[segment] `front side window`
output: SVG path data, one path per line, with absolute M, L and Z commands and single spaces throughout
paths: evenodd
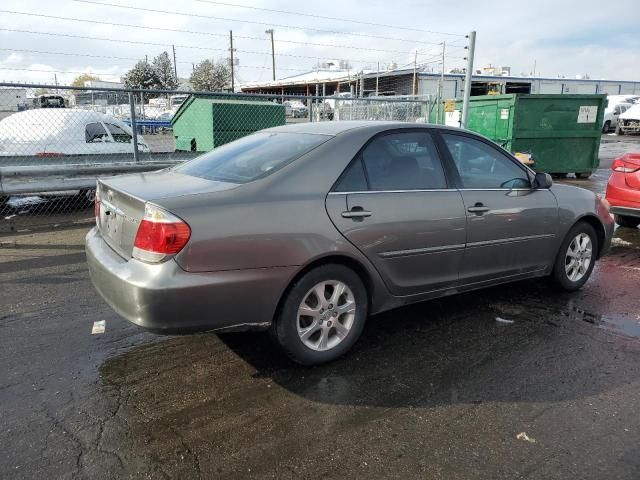
M 85 137 L 86 143 L 101 143 L 107 140 L 108 136 L 107 132 L 104 127 L 101 123 L 91 123 L 86 125 L 85 130 Z
M 217 148 L 175 168 L 178 172 L 197 177 L 213 180 L 237 183 L 245 183 L 268 175 L 287 165 L 331 138 L 326 135 L 276 132 L 268 133 L 264 132 L 253 134 Z
M 447 187 L 444 171 L 431 137 L 428 132 L 401 132 L 376 137 L 362 152 L 362 159 L 369 181 L 370 189 L 378 191 L 401 190 L 443 189 Z
M 465 189 L 497 189 L 530 188 L 530 180 L 525 170 L 496 148 L 481 141 L 470 137 L 452 134 L 441 133 L 446 145 L 453 158 Z
M 131 143 L 133 137 L 128 133 L 121 127 L 110 123 L 104 123 L 109 131 L 115 142 L 122 143 Z

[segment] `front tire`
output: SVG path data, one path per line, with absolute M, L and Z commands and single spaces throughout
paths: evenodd
M 614 219 L 617 224 L 622 227 L 631 228 L 636 228 L 640 223 L 640 218 L 621 215 L 614 215 Z
M 293 361 L 307 366 L 316 365 L 332 361 L 346 353 L 355 343 L 361 334 L 367 317 L 368 303 L 367 291 L 361 279 L 353 270 L 338 264 L 328 264 L 316 268 L 306 273 L 293 284 L 286 295 L 278 315 L 271 328 L 272 337 Z
M 557 288 L 568 291 L 575 291 L 581 288 L 589 278 L 595 265 L 598 249 L 598 239 L 594 228 L 590 225 L 584 222 L 578 222 L 568 233 L 563 242 L 557 255 L 553 270 L 551 275 L 551 279 Z

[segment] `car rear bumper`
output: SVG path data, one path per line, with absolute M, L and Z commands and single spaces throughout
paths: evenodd
M 281 295 L 295 271 L 296 267 L 281 267 L 222 271 L 218 272 L 190 273 L 182 270 L 173 259 L 160 264 L 147 264 L 134 259 L 125 260 L 112 250 L 104 241 L 95 227 L 86 236 L 86 253 L 90 276 L 96 289 L 105 300 L 117 313 L 138 326 L 161 333 L 185 333 L 195 331 L 265 329 L 270 325 Z
M 611 206 L 610 211 L 612 214 L 640 218 L 640 208 L 634 208 L 619 206 Z

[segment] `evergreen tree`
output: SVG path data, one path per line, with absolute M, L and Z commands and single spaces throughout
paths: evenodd
M 190 77 L 190 81 L 196 91 L 217 91 L 229 89 L 231 84 L 231 69 L 227 62 L 222 61 L 216 62 L 209 60 L 204 60 L 196 66 Z

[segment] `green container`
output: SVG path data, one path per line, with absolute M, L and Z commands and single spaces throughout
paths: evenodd
M 206 152 L 224 144 L 263 129 L 285 124 L 285 109 L 283 105 L 261 100 L 250 101 L 217 97 L 209 97 L 191 96 L 180 107 L 172 119 L 173 132 L 177 151 L 191 151 Z
M 471 97 L 469 104 L 468 129 L 485 136 L 512 152 L 530 154 L 534 163 L 533 167 L 536 171 L 557 174 L 575 173 L 579 176 L 588 176 L 599 167 L 599 147 L 606 99 L 606 95 L 538 94 L 509 94 Z M 463 102 L 459 100 L 455 104 L 455 109 L 460 110 Z M 451 119 L 455 119 L 455 113 L 444 114 Z

